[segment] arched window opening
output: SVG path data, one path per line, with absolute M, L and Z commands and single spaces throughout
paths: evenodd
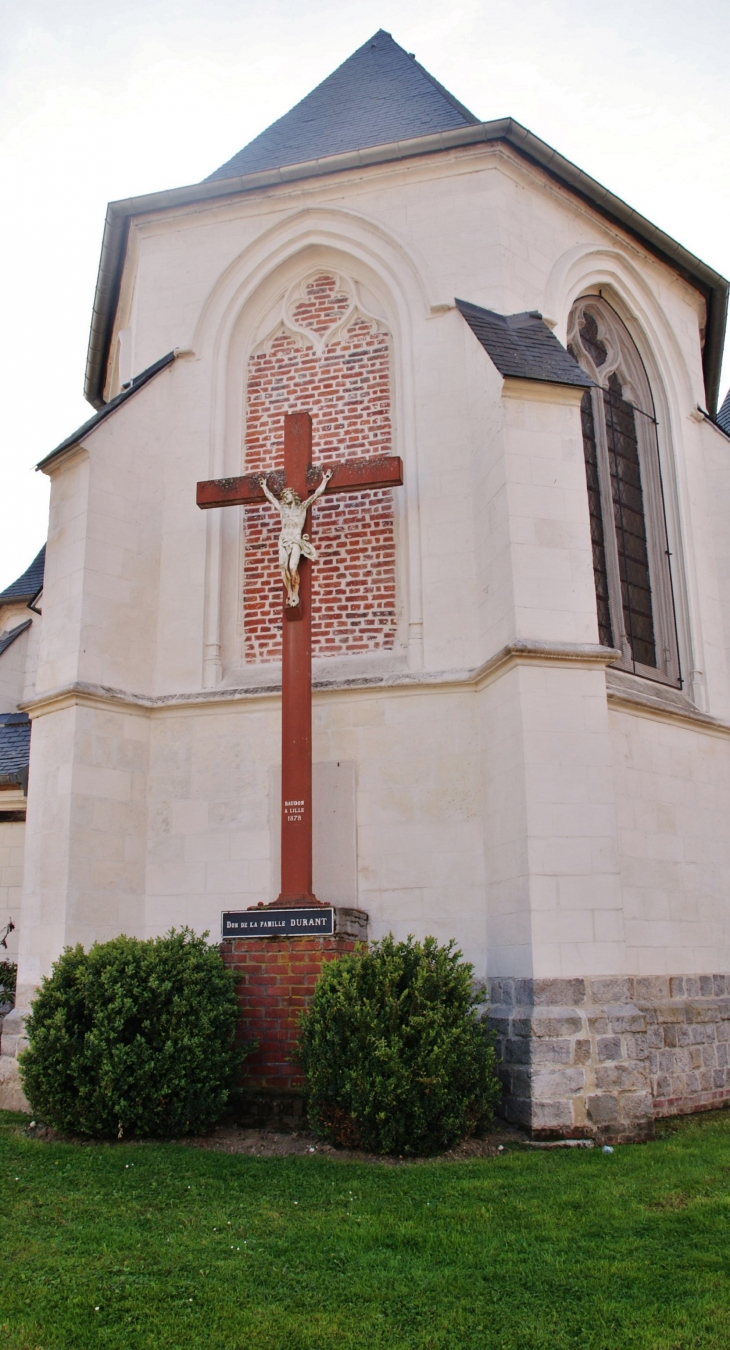
M 594 387 L 583 395 L 581 413 L 600 642 L 622 650 L 621 666 L 638 674 L 677 685 L 681 683 L 654 405 L 644 364 L 624 323 L 601 296 L 582 297 L 571 314 L 568 337 L 571 352 L 594 381 Z

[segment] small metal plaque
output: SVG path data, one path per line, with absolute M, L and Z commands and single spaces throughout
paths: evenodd
M 239 938 L 273 936 L 331 936 L 334 932 L 334 908 L 297 908 L 284 908 L 260 909 L 232 912 L 223 912 L 222 917 L 222 938 Z

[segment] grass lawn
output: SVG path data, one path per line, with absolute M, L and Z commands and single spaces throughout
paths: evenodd
M 494 1159 L 387 1166 L 333 1161 L 322 1157 L 252 1158 L 172 1145 L 77 1146 L 29 1140 L 17 1131 L 26 1118 L 0 1114 L 2 1244 L 0 1254 L 0 1350 L 174 1350 L 355 1350 L 537 1350 L 579 1346 L 586 1350 L 711 1350 L 730 1347 L 730 1114 L 729 1110 L 667 1126 L 652 1145 L 618 1147 L 612 1156 L 596 1150 L 531 1151 L 516 1146 Z

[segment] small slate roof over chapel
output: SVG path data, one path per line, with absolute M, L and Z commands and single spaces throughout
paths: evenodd
M 96 414 L 70 435 L 41 460 L 36 467 L 41 469 L 48 465 L 57 455 L 76 445 L 149 382 L 153 377 L 173 363 L 176 354 L 174 350 L 169 352 L 139 374 L 133 377 L 118 395 L 102 406 Z
M 0 713 L 0 784 L 15 784 L 26 787 L 30 750 L 31 722 L 26 713 Z M 3 801 L 0 797 L 0 808 Z
M 716 415 L 716 421 L 725 433 L 730 436 L 730 388 L 723 402 Z
M 207 182 L 324 158 L 333 155 L 477 124 L 478 120 L 384 31 L 380 30 L 300 102 L 207 178 Z
M 458 299 L 456 305 L 477 339 L 487 352 L 496 367 L 503 376 L 590 388 L 593 382 L 574 358 L 562 345 L 536 310 L 505 316 Z
M 0 634 L 0 657 L 8 649 L 19 636 L 31 626 L 32 620 L 28 619 L 15 627 Z
M 0 604 L 15 604 L 32 602 L 39 594 L 43 586 L 46 547 L 45 543 L 34 560 L 23 574 L 0 593 Z

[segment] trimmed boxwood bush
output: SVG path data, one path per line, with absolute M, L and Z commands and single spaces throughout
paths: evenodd
M 391 935 L 370 947 L 324 965 L 309 1008 L 303 1015 L 299 1053 L 308 1084 L 308 1108 L 311 1127 L 335 1142 L 380 1153 L 426 1154 L 450 1148 L 467 1135 L 482 1131 L 492 1118 L 500 1092 L 495 1070 L 496 1059 L 491 1036 L 477 1012 L 478 995 L 473 992 L 473 970 L 452 943 L 441 947 L 434 937 L 397 943 Z
M 66 949 L 43 981 L 26 1024 L 29 1046 L 19 1060 L 23 1086 L 35 1116 L 59 1129 L 98 1137 L 167 1136 L 204 1130 L 218 1118 L 227 1101 L 242 1051 L 234 1046 L 237 1007 L 234 976 L 226 968 L 217 949 L 187 928 L 147 941 L 124 936 L 92 946 L 88 954 L 80 945 Z

